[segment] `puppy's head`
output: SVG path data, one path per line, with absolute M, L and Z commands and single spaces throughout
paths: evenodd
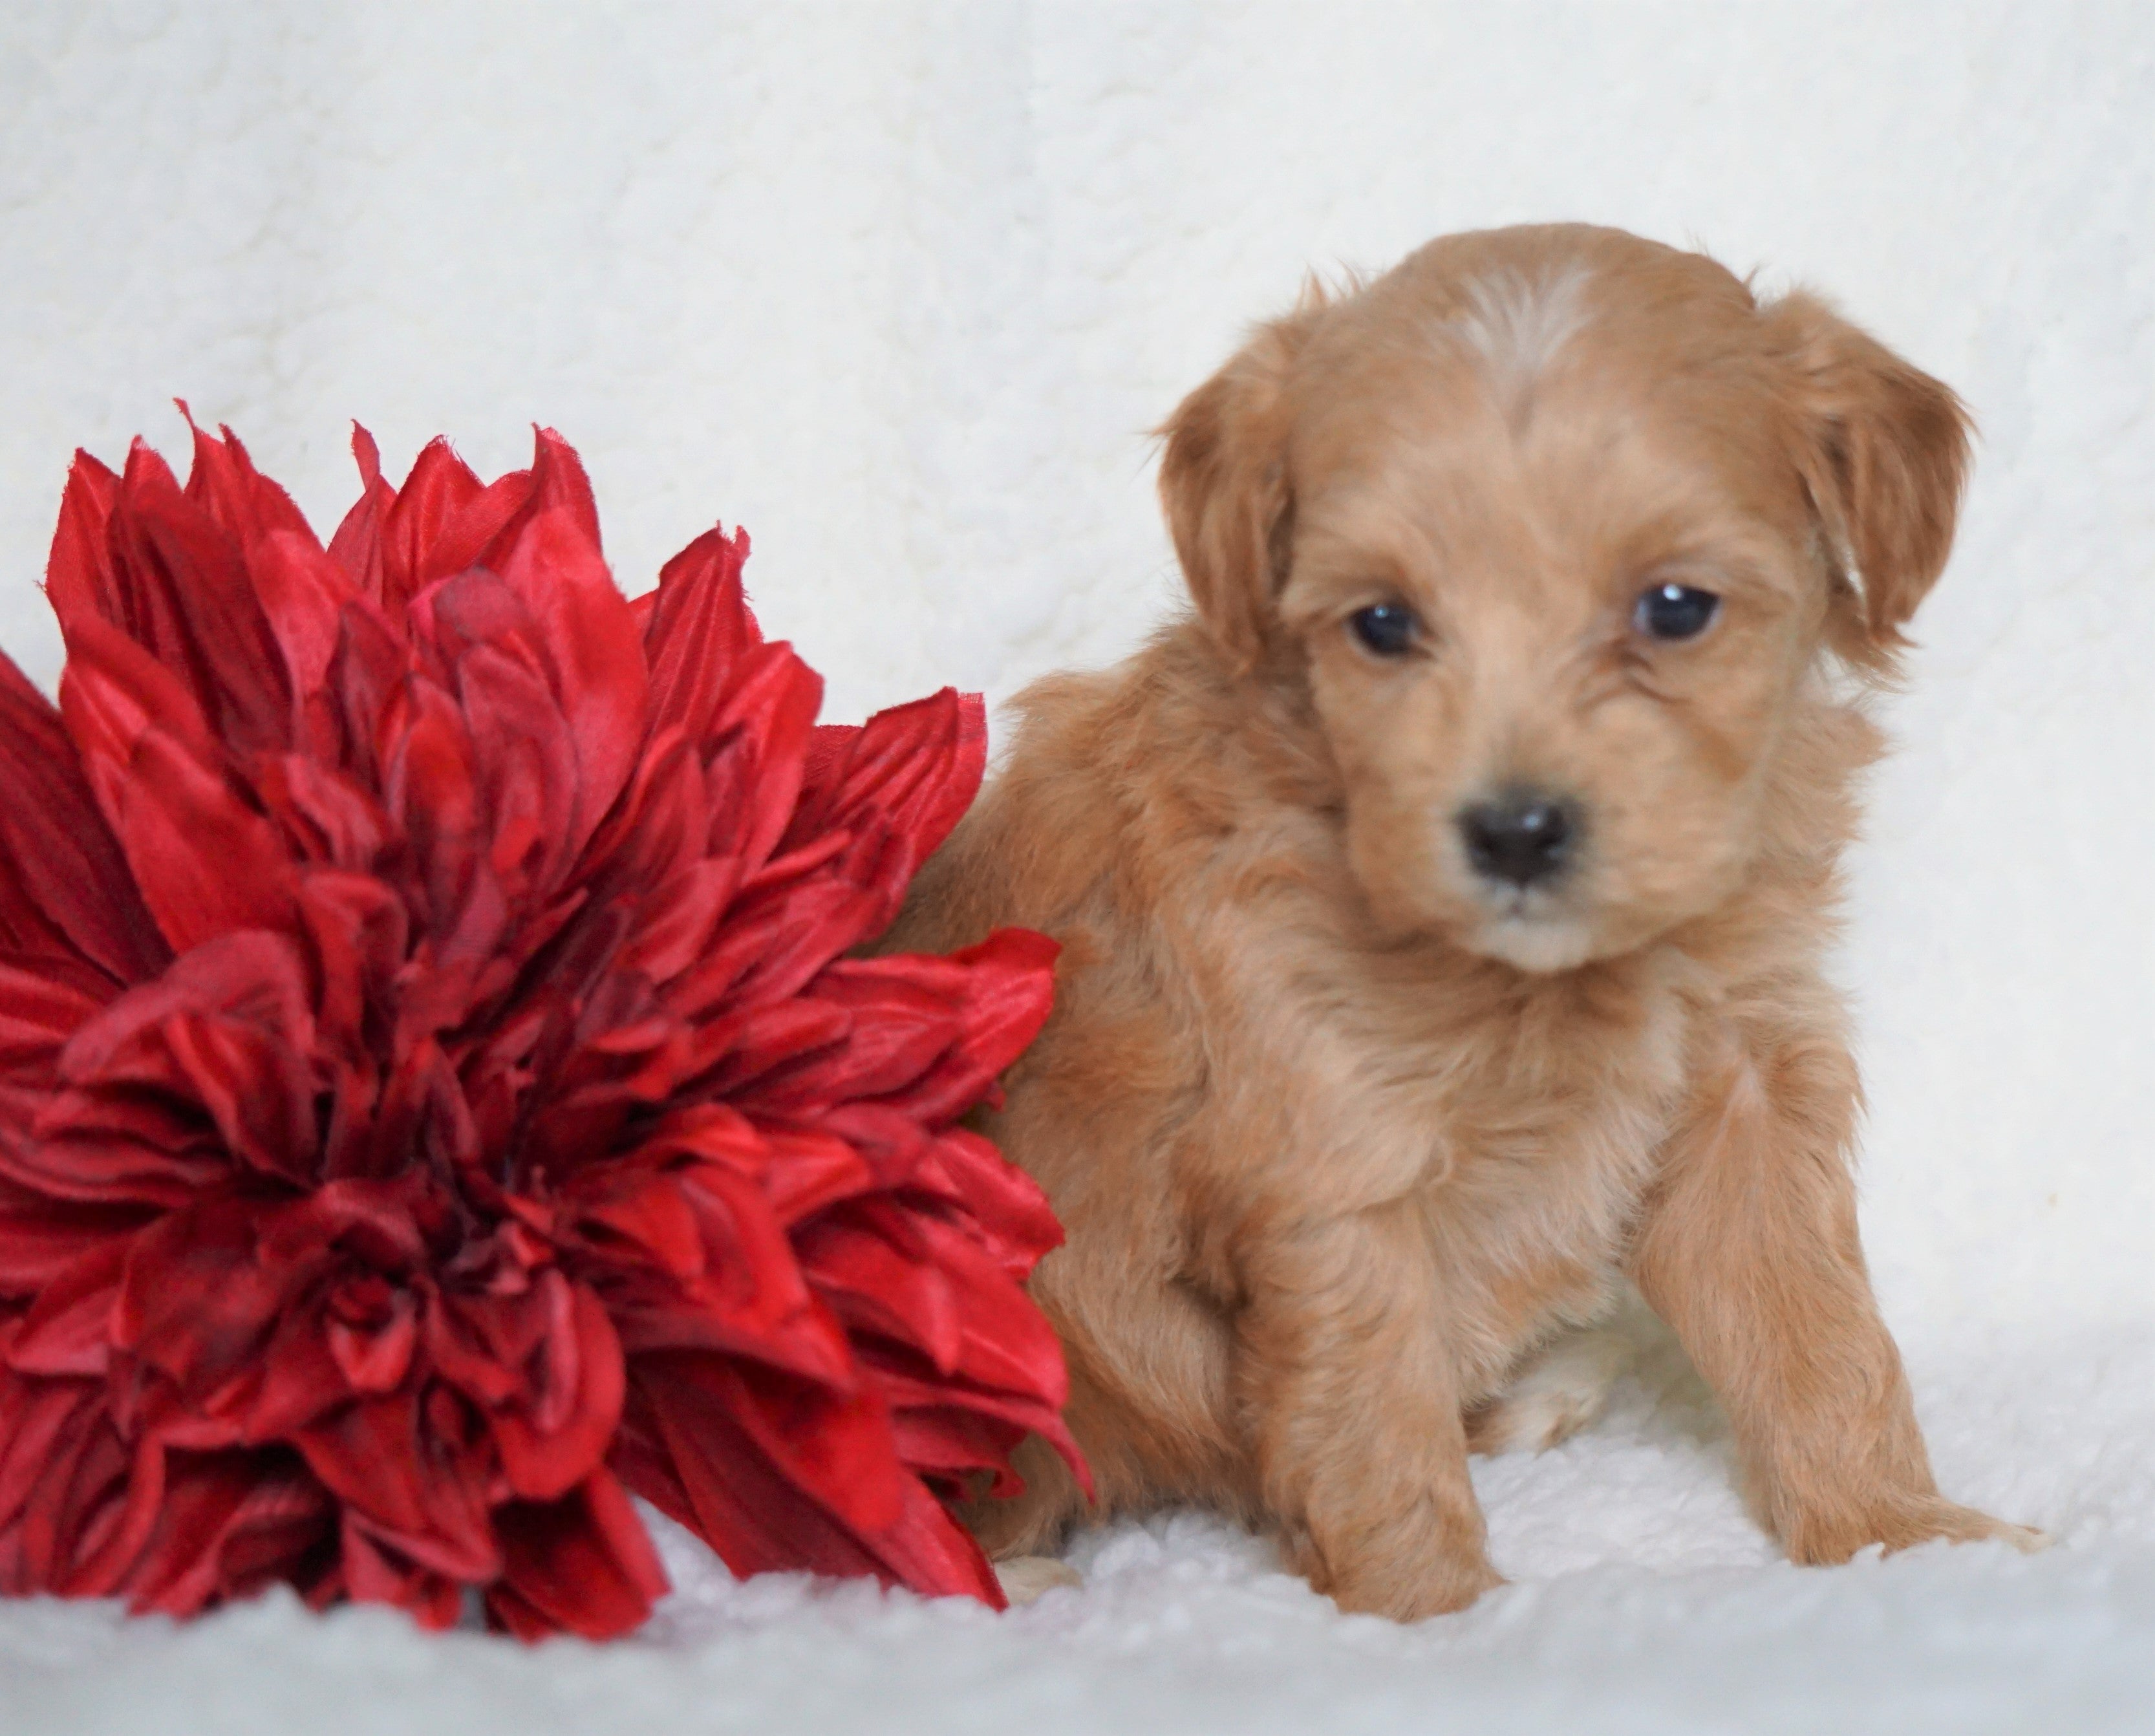
M 1444 933 L 1470 950 L 1538 971 L 1630 950 L 1728 898 L 1757 853 L 1763 794 L 1805 677 L 1828 649 L 1859 670 L 1889 673 L 1906 623 L 1946 561 L 1967 458 L 1968 422 L 1954 395 L 1804 294 L 1760 305 L 1742 282 L 1711 261 L 1610 231 L 1565 226 L 1448 237 L 1343 300 L 1316 298 L 1263 330 L 1170 419 L 1160 482 L 1169 522 L 1200 617 L 1223 653 L 1248 679 L 1303 683 L 1344 786 L 1349 853 L 1374 913 L 1396 933 Z

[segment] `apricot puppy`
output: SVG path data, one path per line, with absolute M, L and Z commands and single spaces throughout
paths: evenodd
M 1058 1007 L 989 1128 L 1049 1191 L 1069 1233 L 1032 1285 L 1067 1347 L 1072 1429 L 1093 1464 L 1103 1512 L 1203 1502 L 1275 1532 L 1298 1567 L 1344 1606 L 1407 1619 L 1461 1607 L 1493 1582 L 1467 1457 L 1507 1391 L 1564 1332 L 1594 1319 L 1625 1273 L 1678 1335 L 1733 1420 L 1758 1509 L 1797 1561 L 1838 1562 L 1867 1544 L 2035 1535 L 1941 1498 L 1860 1251 L 1849 1157 L 1859 1094 L 1840 1001 L 1822 977 L 1857 776 L 1880 746 L 1863 707 L 1948 556 L 1968 424 L 1954 395 L 1803 294 L 1763 304 L 1714 262 L 1609 230 L 1557 226 L 1446 237 L 1343 299 L 1315 295 L 1256 335 L 1170 419 L 1159 487 L 1195 608 L 1118 668 L 1035 685 L 1007 767 L 926 872 L 890 945 L 945 948 L 1021 923 L 1062 940 Z M 1083 1503 L 1053 1455 L 1030 1452 L 1027 1494 L 969 1515 L 999 1557 L 1051 1548 Z

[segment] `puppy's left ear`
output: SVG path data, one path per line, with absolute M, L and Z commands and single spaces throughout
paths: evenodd
M 1973 422 L 1953 390 L 1907 363 L 1813 296 L 1797 292 L 1762 310 L 1794 374 L 1798 463 L 1820 523 L 1835 591 L 1830 629 L 1835 648 L 1856 663 L 1886 673 L 1907 642 L 1901 631 L 1939 576 L 1950 551 L 1968 463 Z
M 1324 304 L 1321 293 L 1312 288 L 1292 314 L 1261 326 L 1241 351 L 1209 381 L 1187 396 L 1160 431 L 1165 441 L 1158 483 L 1162 505 L 1192 600 L 1208 632 L 1234 665 L 1246 670 L 1258 663 L 1272 643 L 1276 628 L 1273 602 L 1284 576 L 1286 539 L 1292 528 L 1292 495 L 1286 473 L 1286 447 L 1291 417 L 1286 387 L 1293 364 Z

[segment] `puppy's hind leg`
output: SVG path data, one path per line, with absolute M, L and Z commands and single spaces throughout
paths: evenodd
M 1505 1390 L 1473 1407 L 1465 1418 L 1470 1452 L 1491 1456 L 1516 1451 L 1541 1452 L 1559 1444 L 1601 1416 L 1615 1380 L 1631 1365 L 1636 1353 L 1630 1339 L 1603 1325 L 1570 1332 L 1524 1364 Z
M 1008 1604 L 1014 1608 L 1029 1605 L 1049 1590 L 1062 1588 L 1082 1589 L 1084 1582 L 1082 1575 L 1067 1562 L 1047 1556 L 1027 1555 L 994 1561 L 992 1567 Z
M 1069 1467 L 1047 1443 L 1035 1435 L 1023 1441 L 1012 1456 L 1012 1466 L 1025 1484 L 1023 1493 L 1006 1498 L 982 1496 L 961 1504 L 958 1514 L 986 1552 L 1008 1605 L 1015 1608 L 1031 1604 L 1047 1591 L 1061 1587 L 1081 1587 L 1084 1580 L 1078 1570 L 1048 1552 L 1060 1549 L 1072 1523 L 1085 1508 L 1085 1498 Z

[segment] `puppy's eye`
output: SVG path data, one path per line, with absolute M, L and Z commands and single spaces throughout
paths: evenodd
M 1635 608 L 1634 624 L 1639 631 L 1653 638 L 1666 641 L 1687 640 L 1697 637 L 1711 623 L 1718 610 L 1720 598 L 1712 592 L 1671 582 L 1654 586 L 1641 594 Z
M 1402 604 L 1385 603 L 1363 608 L 1349 618 L 1349 629 L 1365 648 L 1381 658 L 1400 658 L 1411 649 L 1419 624 L 1412 611 Z

